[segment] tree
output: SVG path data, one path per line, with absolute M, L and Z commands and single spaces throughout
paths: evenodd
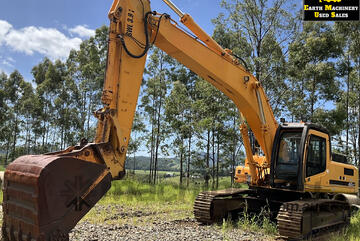
M 145 138 L 144 139 L 144 135 L 137 136 L 142 133 L 146 133 L 146 127 L 140 114 L 139 109 L 138 109 L 135 114 L 132 129 L 131 136 L 128 147 L 128 153 L 129 157 L 132 153 L 133 155 L 133 170 L 135 174 L 136 166 L 136 153 L 139 151 L 142 144 Z
M 175 137 L 173 141 L 173 148 L 174 153 L 180 157 L 180 184 L 184 183 L 183 182 L 183 166 L 186 148 L 185 139 L 189 138 L 190 133 L 190 126 L 188 126 L 192 124 L 188 122 L 188 113 L 191 108 L 191 100 L 188 93 L 185 85 L 180 81 L 176 81 L 170 94 L 166 99 L 165 106 L 166 121 L 168 122 L 171 128 L 172 133 L 174 133 Z
M 342 54 L 340 59 L 340 63 L 337 69 L 340 77 L 342 78 L 345 88 L 342 97 L 339 101 L 339 105 L 343 105 L 346 110 L 346 123 L 345 130 L 346 134 L 345 147 L 345 153 L 351 157 L 357 165 L 359 165 L 360 157 L 359 151 L 360 145 L 360 97 L 359 93 L 360 89 L 360 51 L 359 47 L 360 41 L 360 24 L 357 22 L 352 22 L 347 24 L 338 22 L 334 26 L 335 32 L 339 40 L 342 44 Z
M 228 132 L 226 130 L 233 124 L 233 111 L 235 107 L 229 98 L 205 81 L 200 78 L 195 85 L 197 97 L 193 108 L 196 109 L 196 115 L 194 117 L 195 128 L 198 141 L 197 145 L 199 149 L 206 149 L 205 155 L 198 155 L 196 164 L 201 168 L 206 170 L 204 177 L 206 187 L 208 184 L 209 178 L 211 175 L 213 187 L 218 184 L 218 177 L 220 165 L 220 161 L 222 152 L 221 149 L 229 143 L 233 141 L 227 137 Z
M 147 140 L 150 151 L 151 160 L 150 161 L 150 182 L 156 183 L 158 159 L 160 148 L 162 152 L 166 151 L 167 144 L 163 144 L 167 133 L 163 116 L 165 99 L 167 93 L 169 82 L 169 76 L 174 60 L 158 48 L 154 48 L 148 59 L 147 69 L 146 69 L 145 73 L 148 77 L 145 82 L 146 86 L 142 99 L 142 104 L 141 106 L 147 114 L 147 118 L 151 126 L 151 134 Z
M 75 81 L 78 91 L 75 96 L 77 101 L 77 107 L 80 113 L 80 135 L 88 139 L 92 139 L 94 137 L 95 119 L 92 113 L 101 107 L 100 97 L 101 97 L 106 65 L 108 30 L 107 26 L 103 26 L 96 30 L 95 36 L 82 42 L 78 51 L 72 50 L 66 63 L 70 75 Z
M 214 37 L 223 47 L 231 49 L 238 55 L 244 59 L 248 68 L 253 72 L 255 76 L 262 84 L 276 115 L 282 111 L 283 98 L 287 90 L 285 82 L 286 76 L 286 61 L 287 47 L 289 43 L 295 35 L 298 28 L 298 17 L 293 15 L 289 10 L 295 7 L 286 0 L 277 0 L 273 1 L 263 0 L 246 0 L 242 1 L 238 0 L 222 0 L 221 5 L 226 11 L 226 15 L 221 14 L 214 20 L 215 28 Z
M 25 82 L 21 74 L 16 70 L 7 78 L 7 79 L 4 85 L 4 90 L 6 94 L 6 102 L 8 107 L 9 113 L 7 117 L 9 118 L 10 130 L 7 134 L 8 134 L 7 139 L 6 149 L 5 164 L 7 163 L 9 157 L 12 161 L 17 157 L 16 152 L 16 147 L 19 137 L 20 133 L 20 127 L 22 120 L 22 110 L 25 110 L 22 107 L 23 102 L 25 101 L 32 90 L 31 85 Z
M 315 121 L 314 114 L 316 109 L 324 105 L 328 101 L 335 101 L 338 95 L 339 83 L 336 78 L 336 73 L 334 64 L 330 58 L 336 58 L 341 52 L 341 46 L 330 26 L 322 22 L 318 23 L 305 23 L 302 31 L 290 46 L 289 61 L 289 68 L 288 72 L 290 80 L 288 84 L 290 88 L 294 90 L 287 102 L 287 104 L 293 120 L 306 121 Z

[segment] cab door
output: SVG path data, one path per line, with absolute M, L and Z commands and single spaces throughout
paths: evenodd
M 305 178 L 304 187 L 305 191 L 312 192 L 326 192 L 325 178 L 328 171 L 328 167 L 330 158 L 329 137 L 328 134 L 318 131 L 310 129 L 307 134 L 305 146 L 304 156 L 303 161 L 304 159 L 303 171 Z

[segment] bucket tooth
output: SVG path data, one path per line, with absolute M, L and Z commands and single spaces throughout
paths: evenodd
M 89 162 L 71 157 L 58 156 L 54 155 L 29 155 L 18 158 L 7 167 L 4 178 L 3 201 L 3 240 L 30 240 L 34 241 L 63 240 L 68 240 L 70 231 L 77 223 L 100 199 L 108 190 L 111 185 L 111 175 L 105 165 Z

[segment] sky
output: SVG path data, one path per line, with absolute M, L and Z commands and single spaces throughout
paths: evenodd
M 39 0 L 2 0 L 0 7 L 0 71 L 9 74 L 17 68 L 27 81 L 32 81 L 31 69 L 46 57 L 52 60 L 59 59 L 65 60 L 71 49 L 78 49 L 82 40 L 86 39 L 93 35 L 95 29 L 108 24 L 107 14 L 112 4 L 112 0 L 63 0 L 59 1 Z M 221 11 L 220 4 L 220 0 L 172 0 L 182 11 L 190 14 L 201 27 L 211 34 L 213 30 L 211 19 L 215 18 Z M 160 13 L 169 13 L 173 19 L 178 20 L 178 16 L 161 0 L 151 0 L 152 9 Z

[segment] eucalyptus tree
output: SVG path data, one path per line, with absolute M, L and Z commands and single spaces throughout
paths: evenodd
M 101 97 L 106 66 L 106 62 L 108 38 L 108 29 L 105 25 L 95 30 L 95 36 L 89 38 L 89 39 L 82 42 L 79 50 L 72 50 L 66 62 L 67 68 L 70 76 L 75 82 L 77 88 L 77 92 L 74 100 L 77 104 L 79 112 L 80 132 L 80 136 L 90 139 L 94 137 L 94 130 L 96 122 L 95 118 L 93 116 L 93 112 L 101 107 L 100 97 Z
M 73 79 L 69 75 L 68 70 L 66 64 L 58 60 L 54 64 L 54 68 L 51 68 L 52 72 L 49 73 L 48 78 L 57 83 L 56 93 L 54 101 L 54 113 L 57 117 L 53 122 L 58 129 L 59 134 L 57 139 L 61 140 L 60 141 L 60 149 L 64 149 L 68 145 L 73 145 L 81 139 L 78 133 L 81 125 L 78 119 L 78 112 L 75 99 L 77 92 L 77 87 Z
M 150 182 L 155 183 L 157 176 L 157 171 L 158 159 L 160 151 L 165 152 L 167 151 L 167 145 L 165 141 L 167 135 L 168 129 L 166 126 L 164 115 L 164 110 L 165 100 L 169 87 L 169 76 L 173 68 L 174 60 L 168 55 L 159 49 L 154 47 L 148 58 L 147 65 L 145 71 L 146 79 L 144 80 L 145 84 L 144 92 L 140 102 L 142 102 L 140 107 L 144 109 L 147 121 L 151 124 L 150 133 L 146 141 L 150 151 L 150 174 L 149 178 Z
M 186 146 L 185 139 L 189 138 L 191 125 L 188 121 L 189 121 L 189 113 L 192 103 L 185 85 L 181 81 L 177 81 L 173 83 L 173 87 L 170 94 L 166 99 L 165 104 L 165 110 L 166 120 L 169 124 L 171 131 L 174 135 L 173 143 L 172 148 L 174 153 L 179 156 L 180 162 L 180 184 L 184 183 L 183 182 L 183 165 L 186 154 Z M 189 174 L 189 170 L 190 162 L 187 169 Z M 190 153 L 187 154 L 190 155 Z
M 340 76 L 342 80 L 344 92 L 339 101 L 339 104 L 344 106 L 346 110 L 346 123 L 345 130 L 346 134 L 345 147 L 345 153 L 350 155 L 354 159 L 355 163 L 359 165 L 360 157 L 359 151 L 360 145 L 360 67 L 360 22 L 351 22 L 345 23 L 337 22 L 334 26 L 335 31 L 342 44 L 342 54 L 339 61 L 338 70 Z
M 1 72 L 0 75 L 0 143 L 2 143 L 6 140 L 6 136 L 7 136 L 5 133 L 8 126 L 6 122 L 7 118 L 7 112 L 8 108 L 6 102 L 6 97 L 5 84 L 7 80 L 8 76 L 3 72 Z
M 26 98 L 29 92 L 29 85 L 24 80 L 23 76 L 18 72 L 20 71 L 14 70 L 6 80 L 4 84 L 4 90 L 6 94 L 6 104 L 8 107 L 8 113 L 7 118 L 9 118 L 9 126 L 10 130 L 7 134 L 6 152 L 5 163 L 8 161 L 8 156 L 11 162 L 13 160 L 17 157 L 16 150 L 16 146 L 20 138 L 21 133 L 20 129 L 22 121 L 22 103 Z
M 288 45 L 292 40 L 296 34 L 299 24 L 299 16 L 292 10 L 297 7 L 294 3 L 284 0 L 276 0 L 272 1 L 264 0 L 222 0 L 221 5 L 226 12 L 221 14 L 217 18 L 213 20 L 215 27 L 214 37 L 225 47 L 233 50 L 235 54 L 244 59 L 240 62 L 245 65 L 255 76 L 262 84 L 276 115 L 282 111 L 283 105 L 283 99 L 288 90 L 285 83 L 286 77 L 286 61 L 288 49 Z
M 128 147 L 128 156 L 133 155 L 133 170 L 135 174 L 136 166 L 136 154 L 140 149 L 143 143 L 145 138 L 145 134 L 147 133 L 146 126 L 144 122 L 143 117 L 141 113 L 138 108 L 135 114 L 133 122 L 131 136 Z
M 226 129 L 232 126 L 233 109 L 234 109 L 233 103 L 226 96 L 204 80 L 198 79 L 195 86 L 196 92 L 196 99 L 193 105 L 193 109 L 197 111 L 194 117 L 195 128 L 197 137 L 197 145 L 199 149 L 206 150 L 204 154 L 204 158 L 200 158 L 203 155 L 199 154 L 196 162 L 198 165 L 206 170 L 204 177 L 205 181 L 205 185 L 208 185 L 209 176 L 212 178 L 213 187 L 215 187 L 218 179 L 219 163 L 221 160 L 221 150 L 227 143 L 233 141 L 228 138 Z M 199 161 L 203 159 L 203 164 Z
M 36 118 L 38 117 L 34 115 L 35 107 L 36 109 L 35 95 L 34 90 L 31 83 L 24 81 L 23 81 L 21 85 L 22 93 L 20 100 L 21 130 L 21 131 L 24 136 L 23 138 L 24 142 L 23 154 L 30 154 L 31 148 L 33 144 L 34 146 L 35 141 L 34 140 L 35 137 L 33 131 L 33 126 Z
M 45 59 L 39 63 L 32 68 L 33 82 L 37 83 L 36 84 L 36 96 L 34 100 L 37 104 L 36 115 L 37 113 L 37 123 L 34 131 L 37 135 L 41 137 L 41 144 L 40 151 L 45 152 L 49 151 L 48 148 L 48 139 L 50 131 L 51 125 L 51 121 L 53 117 L 53 105 L 52 101 L 54 94 L 52 90 L 56 87 L 48 81 L 47 75 L 49 68 L 53 68 L 53 62 L 47 58 L 43 58 Z
M 293 90 L 292 95 L 287 104 L 294 120 L 301 121 L 314 121 L 315 110 L 319 108 L 323 108 L 328 101 L 336 101 L 339 93 L 339 82 L 336 77 L 337 73 L 335 68 L 335 64 L 332 60 L 338 57 L 341 52 L 341 45 L 330 25 L 323 22 L 309 22 L 304 24 L 302 32 L 297 37 L 290 45 L 288 70 L 289 78 L 289 85 Z
M 7 163 L 7 159 L 10 146 L 10 142 L 9 139 L 11 135 L 11 114 L 10 109 L 7 102 L 8 94 L 5 88 L 6 82 L 7 84 L 8 77 L 4 72 L 0 73 L 0 143 L 2 147 L 3 151 L 5 151 L 4 162 L 5 166 Z

